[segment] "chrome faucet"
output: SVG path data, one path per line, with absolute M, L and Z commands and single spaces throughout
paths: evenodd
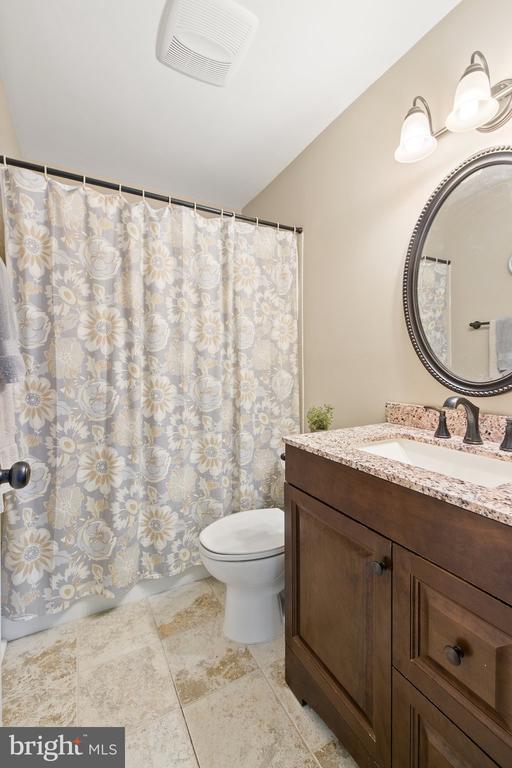
M 465 409 L 466 413 L 467 425 L 466 433 L 464 437 L 463 442 L 467 444 L 478 445 L 483 443 L 479 430 L 479 408 L 464 397 L 456 396 L 452 396 L 445 400 L 443 408 L 451 408 L 455 409 L 462 405 Z

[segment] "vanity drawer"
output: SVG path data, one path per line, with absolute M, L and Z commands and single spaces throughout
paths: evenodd
M 483 751 L 394 669 L 393 675 L 393 766 L 400 768 L 500 768 Z M 510 764 L 506 763 L 501 768 L 507 768 Z
M 400 671 L 453 721 L 502 766 L 512 766 L 512 608 L 429 562 L 395 545 L 393 554 L 394 572 L 393 663 Z

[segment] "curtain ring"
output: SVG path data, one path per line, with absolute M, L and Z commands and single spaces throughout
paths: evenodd
M 49 180 L 47 168 L 46 164 L 44 167 L 44 173 L 45 179 L 48 183 Z
M 3 164 L 6 169 L 7 167 L 7 159 L 5 154 L 4 153 L 3 160 Z
M 259 217 L 256 217 L 256 227 L 259 228 Z
M 280 224 L 281 223 L 277 222 L 277 231 L 280 232 Z
M 172 212 L 172 197 L 169 193 L 168 200 L 168 206 Z
M 86 177 L 87 176 L 83 175 L 82 183 L 82 187 L 84 192 L 86 191 Z
M 223 222 L 224 218 L 224 210 L 222 207 L 221 212 L 221 219 Z
M 145 191 L 143 188 L 142 193 L 142 197 L 145 202 L 146 197 L 145 199 Z
M 197 211 L 197 204 L 198 203 L 194 202 L 194 212 L 196 215 Z

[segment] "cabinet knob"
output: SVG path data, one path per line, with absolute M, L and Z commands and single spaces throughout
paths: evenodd
M 385 570 L 386 570 L 387 566 L 385 562 L 383 561 L 371 561 L 370 565 L 372 572 L 376 575 L 382 575 Z
M 29 483 L 31 472 L 29 464 L 23 461 L 18 461 L 13 464 L 10 469 L 0 470 L 0 484 L 7 483 L 14 489 L 20 489 L 25 487 Z
M 451 646 L 447 644 L 444 648 L 444 653 L 449 663 L 455 666 L 459 666 L 461 663 L 464 656 L 464 652 L 462 648 L 458 645 Z

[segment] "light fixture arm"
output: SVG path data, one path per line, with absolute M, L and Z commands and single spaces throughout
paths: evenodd
M 431 135 L 434 133 L 431 112 L 428 103 L 424 97 L 417 95 L 413 100 L 413 108 L 418 108 L 418 101 L 423 106 L 423 110 L 427 116 L 429 123 Z
M 484 70 L 488 78 L 490 79 L 490 72 L 487 60 L 484 54 L 481 51 L 477 50 L 472 53 L 470 61 L 472 66 L 477 64 L 476 59 L 480 59 L 480 63 Z

